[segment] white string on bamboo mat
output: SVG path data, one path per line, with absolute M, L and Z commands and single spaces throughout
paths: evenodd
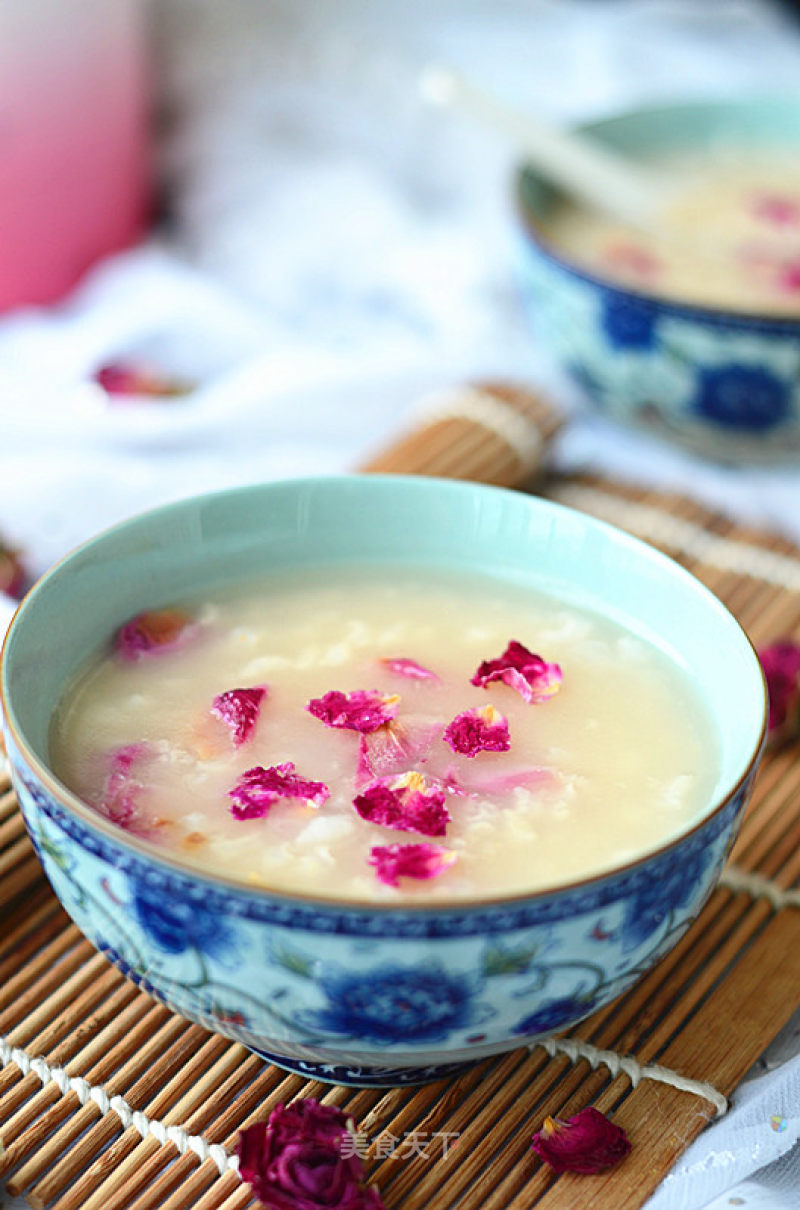
M 559 501 L 592 513 L 668 549 L 690 556 L 710 566 L 729 571 L 794 591 L 800 591 L 800 558 L 768 550 L 748 542 L 719 536 L 711 533 L 698 524 L 672 515 L 660 507 L 630 501 L 599 489 L 570 484 L 559 487 L 557 495 Z
M 122 1096 L 109 1096 L 101 1086 L 91 1084 L 80 1076 L 72 1076 L 61 1066 L 49 1064 L 44 1058 L 30 1055 L 24 1049 L 12 1046 L 5 1037 L 0 1036 L 0 1067 L 15 1064 L 24 1076 L 33 1073 L 43 1085 L 54 1081 L 62 1094 L 75 1093 L 82 1107 L 91 1101 L 105 1114 L 113 1111 L 126 1129 L 132 1125 L 143 1138 L 153 1136 L 160 1144 L 173 1143 L 181 1155 L 192 1150 L 201 1160 L 212 1159 L 222 1174 L 229 1170 L 238 1170 L 238 1157 L 229 1154 L 222 1145 L 209 1143 L 203 1136 L 190 1134 L 180 1126 L 166 1124 L 132 1108 Z
M 701 1097 L 714 1105 L 718 1117 L 726 1113 L 728 1108 L 728 1100 L 709 1083 L 690 1079 L 668 1068 L 655 1064 L 641 1064 L 631 1056 L 622 1056 L 613 1051 L 599 1048 L 585 1041 L 575 1038 L 548 1038 L 532 1044 L 531 1049 L 542 1047 L 551 1058 L 562 1053 L 574 1063 L 582 1059 L 588 1062 L 592 1070 L 602 1065 L 607 1066 L 613 1078 L 622 1073 L 630 1078 L 631 1084 L 634 1088 L 644 1079 L 652 1080 Z
M 784 889 L 774 881 L 758 874 L 745 871 L 734 865 L 728 865 L 719 879 L 719 884 L 736 893 L 744 892 L 754 898 L 765 898 L 777 912 L 786 907 L 800 908 L 800 889 Z
M 417 413 L 419 421 L 428 425 L 452 419 L 460 419 L 474 423 L 494 434 L 508 446 L 517 458 L 526 473 L 538 468 L 544 446 L 542 436 L 535 422 L 521 413 L 512 405 L 493 393 L 474 387 L 464 387 L 436 394 L 423 401 Z
M 229 1153 L 222 1144 L 211 1144 L 203 1136 L 191 1134 L 179 1125 L 168 1125 L 132 1108 L 122 1096 L 109 1096 L 101 1086 L 93 1085 L 80 1076 L 72 1076 L 61 1066 L 49 1064 L 43 1057 L 30 1055 L 23 1048 L 15 1047 L 4 1037 L 0 1036 L 0 1066 L 16 1065 L 23 1075 L 34 1074 L 43 1085 L 54 1081 L 62 1094 L 75 1093 L 81 1106 L 93 1101 L 104 1115 L 112 1111 L 119 1118 L 124 1128 L 134 1127 L 142 1138 L 153 1137 L 162 1145 L 172 1143 L 181 1155 L 191 1151 L 202 1161 L 212 1159 L 221 1174 L 238 1170 L 238 1157 Z M 727 1100 L 710 1085 L 688 1079 L 666 1068 L 649 1064 L 641 1065 L 629 1056 L 621 1056 L 612 1051 L 602 1050 L 578 1039 L 548 1038 L 534 1044 L 544 1048 L 549 1055 L 564 1054 L 574 1063 L 585 1058 L 593 1069 L 601 1065 L 607 1066 L 613 1077 L 623 1071 L 635 1086 L 643 1079 L 651 1079 L 697 1095 L 713 1104 L 719 1116 L 727 1110 Z

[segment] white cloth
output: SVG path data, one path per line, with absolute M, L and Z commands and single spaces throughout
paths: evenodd
M 74 544 L 128 514 L 195 492 L 281 476 L 345 470 L 401 428 L 421 394 L 464 377 L 488 373 L 539 381 L 571 409 L 576 400 L 528 334 L 511 276 L 510 151 L 455 115 L 427 111 L 415 95 L 416 75 L 431 58 L 447 61 L 532 109 L 565 119 L 673 97 L 796 87 L 800 74 L 800 30 L 784 8 L 749 0 L 501 0 L 492 3 L 409 0 L 277 0 L 258 6 L 247 0 L 166 0 L 159 6 L 161 53 L 170 108 L 182 116 L 167 139 L 164 172 L 174 198 L 172 224 L 160 240 L 102 266 L 63 307 L 8 316 L 0 322 L 0 533 L 26 549 L 37 573 Z M 694 1210 L 741 1205 L 800 1210 L 800 1027 L 793 1025 L 771 1054 L 782 1061 L 743 1087 L 729 1116 L 702 1134 L 651 1202 L 652 1210 Z M 739 516 L 774 525 L 800 540 L 800 477 L 795 469 L 717 468 L 579 413 L 559 446 L 558 463 L 566 469 L 589 466 L 694 494 Z M 198 380 L 198 390 L 186 401 L 110 405 L 86 378 L 99 363 L 128 355 Z

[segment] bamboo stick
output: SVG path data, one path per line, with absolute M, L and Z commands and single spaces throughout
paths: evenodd
M 0 908 L 11 903 L 16 899 L 44 880 L 44 873 L 36 855 L 31 851 L 26 857 L 23 853 L 23 858 L 7 873 L 3 877 L 0 887 Z
M 423 417 L 418 427 L 364 463 L 361 469 L 368 472 L 420 474 L 442 477 L 477 480 L 508 486 L 518 486 L 528 481 L 540 467 L 550 443 L 562 424 L 561 416 L 530 389 L 502 383 L 486 382 L 466 385 L 449 393 L 445 401 L 445 414 L 438 418 L 434 410 L 427 422 Z M 526 449 L 519 445 L 513 428 L 507 431 L 503 421 L 506 414 L 514 416 Z M 531 448 L 537 441 L 541 449 L 538 457 L 531 456 Z M 489 428 L 478 419 L 483 409 L 487 413 Z M 497 430 L 490 421 L 496 412 L 498 423 Z
M 112 977 L 102 977 L 94 982 L 53 1022 L 28 1045 L 28 1052 L 45 1058 L 50 1062 L 60 1066 L 80 1048 L 81 1034 L 77 1026 L 82 1017 L 114 987 L 114 972 L 108 972 Z M 3 1123 L 2 1136 L 5 1147 L 16 1139 L 38 1115 L 38 1105 L 44 1107 L 61 1096 L 58 1086 L 52 1082 L 42 1088 L 38 1075 L 31 1072 L 0 1098 L 0 1119 Z
M 163 1118 L 165 1125 L 183 1125 L 193 1112 L 207 1103 L 227 1077 L 242 1063 L 246 1055 L 245 1048 L 212 1034 L 194 1060 L 191 1071 L 180 1073 L 182 1095 Z M 151 1136 L 142 1140 L 134 1130 L 133 1146 L 126 1157 L 122 1158 L 113 1174 L 93 1194 L 84 1204 L 85 1210 L 126 1210 L 131 1200 L 149 1180 L 177 1155 L 177 1149 L 170 1145 L 164 1146 Z M 212 1064 L 203 1072 L 205 1063 Z
M 227 1132 L 220 1128 L 221 1115 L 257 1077 L 264 1062 L 251 1053 L 216 1091 L 214 1097 L 198 1108 L 183 1125 L 191 1133 L 203 1133 L 210 1143 L 221 1142 Z M 177 1149 L 168 1143 L 165 1149 L 174 1160 L 166 1168 L 132 1204 L 128 1210 L 155 1210 L 201 1163 L 200 1158 L 191 1151 L 178 1158 Z
M 139 1039 L 135 1030 L 120 1040 L 115 1050 L 124 1064 L 106 1084 L 108 1096 L 121 1095 L 135 1108 L 143 1108 L 143 1089 L 150 1090 L 154 1078 L 158 1081 L 165 1072 L 171 1070 L 175 1061 L 175 1047 L 189 1027 L 182 1019 L 172 1016 L 161 1005 L 153 1005 L 145 1021 L 147 1037 Z M 71 1184 L 86 1165 L 90 1163 L 123 1127 L 115 1114 L 102 1116 L 99 1106 L 88 1102 L 65 1127 L 63 1133 L 72 1145 L 70 1150 L 63 1152 L 52 1168 L 30 1193 L 28 1199 L 35 1210 L 42 1210 Z M 177 1059 L 179 1063 L 184 1051 L 180 1050 Z
M 19 810 L 11 811 L 4 822 L 0 823 L 0 849 L 16 841 L 19 837 L 27 835 L 23 818 Z
M 0 989 L 0 1008 L 8 1012 L 8 1006 L 12 1006 L 18 1018 L 22 1018 L 28 1010 L 28 1004 L 38 1004 L 39 993 L 48 993 L 63 975 L 59 965 L 63 962 L 69 963 L 74 956 L 75 948 L 81 944 L 81 935 L 76 926 L 68 926 L 27 963 L 12 975 L 7 975 Z M 7 1027 L 0 1023 L 0 1028 Z M 1 1023 L 5 1017 L 0 1017 Z
M 80 1031 L 84 1036 L 83 1045 L 65 1067 L 69 1075 L 82 1075 L 92 1084 L 103 1083 L 112 1076 L 119 1062 L 116 1043 L 131 1034 L 142 1039 L 151 1031 L 148 1020 L 142 1030 L 142 1021 L 151 1011 L 152 1007 L 144 997 L 132 995 L 133 986 L 125 983 L 105 1006 L 84 1023 Z M 80 1102 L 76 1093 L 70 1092 L 59 1098 L 13 1145 L 7 1147 L 0 1161 L 0 1172 L 13 1168 L 27 1157 L 31 1157 L 8 1183 L 8 1190 L 14 1196 L 21 1194 L 28 1186 L 34 1183 L 54 1158 L 63 1153 L 65 1138 L 45 1140 L 68 1118 L 79 1110 Z
M 135 1087 L 128 1095 L 129 1103 L 139 1108 L 150 1118 L 161 1119 L 192 1078 L 193 1072 L 192 1061 L 209 1036 L 199 1026 L 184 1024 L 184 1029 L 170 1048 L 154 1065 L 145 1071 Z M 86 1210 L 97 1205 L 97 1193 L 108 1179 L 114 1188 L 114 1174 L 119 1164 L 141 1137 L 135 1129 L 123 1130 L 118 1120 L 113 1134 L 118 1136 L 107 1150 L 102 1152 L 72 1188 L 68 1189 L 59 1199 L 54 1210 Z M 109 1114 L 98 1123 L 97 1132 L 107 1122 Z

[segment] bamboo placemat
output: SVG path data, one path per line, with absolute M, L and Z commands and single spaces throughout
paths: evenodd
M 629 992 L 579 1025 L 557 1046 L 515 1050 L 448 1080 L 419 1088 L 356 1090 L 309 1081 L 270 1066 L 240 1047 L 176 1017 L 125 980 L 72 926 L 34 866 L 8 789 L 0 795 L 0 1033 L 4 1066 L 0 1074 L 0 1168 L 12 1193 L 24 1192 L 32 1206 L 72 1210 L 242 1210 L 254 1203 L 225 1158 L 239 1128 L 295 1096 L 313 1096 L 346 1109 L 357 1122 L 371 1179 L 378 1182 L 389 1210 L 531 1210 L 626 1210 L 641 1206 L 676 1159 L 716 1113 L 711 1090 L 727 1098 L 800 1002 L 800 855 L 800 746 L 767 755 L 726 877 L 681 943 Z M 739 617 L 756 643 L 800 632 L 800 548 L 735 524 L 682 496 L 615 485 L 593 476 L 551 477 L 544 494 L 620 524 L 666 550 L 708 584 Z M 620 1168 L 598 1177 L 555 1176 L 531 1156 L 529 1138 L 547 1113 L 568 1116 L 590 1102 L 613 1115 L 633 1139 L 633 1152 Z M 518 480 L 532 465 L 508 462 L 499 482 Z M 653 1064 L 689 1081 L 689 1091 L 663 1081 Z M 472 457 L 494 464 L 463 432 Z

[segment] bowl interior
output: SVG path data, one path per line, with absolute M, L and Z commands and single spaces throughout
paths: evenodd
M 119 526 L 78 549 L 42 579 L 25 600 L 7 637 L 2 664 L 3 698 L 7 721 L 23 753 L 47 770 L 49 730 L 53 711 L 74 674 L 107 643 L 115 628 L 139 611 L 197 598 L 217 585 L 256 578 L 285 569 L 314 568 L 323 580 L 328 566 L 339 564 L 410 564 L 493 574 L 502 580 L 526 584 L 607 615 L 658 646 L 688 671 L 717 726 L 722 766 L 710 812 L 745 773 L 760 744 L 765 714 L 764 683 L 756 656 L 737 622 L 711 593 L 670 559 L 620 531 L 570 509 L 526 495 L 478 485 L 392 476 L 354 476 L 331 479 L 280 482 L 192 499 L 154 511 Z M 65 792 L 74 809 L 104 830 L 112 828 Z
M 800 146 L 800 94 L 795 97 L 766 97 L 737 100 L 701 101 L 636 110 L 617 116 L 582 124 L 578 128 L 614 150 L 641 159 L 684 152 L 694 152 L 710 147 L 770 147 L 783 148 Z M 533 169 L 522 168 L 519 179 L 520 201 L 528 218 L 542 218 L 562 200 L 562 194 L 541 179 Z

